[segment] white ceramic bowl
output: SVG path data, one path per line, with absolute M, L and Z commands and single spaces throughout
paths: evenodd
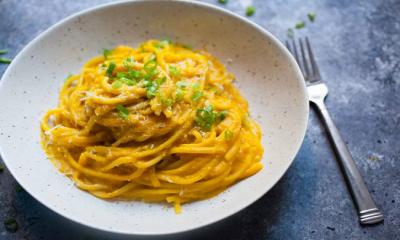
M 306 129 L 308 117 L 308 101 L 302 76 L 293 58 L 278 40 L 262 28 L 239 16 L 214 6 L 197 2 L 177 1 L 128 1 L 99 6 L 76 14 L 58 23 L 43 33 L 24 48 L 9 67 L 3 76 L 0 89 L 0 152 L 6 165 L 18 182 L 36 199 L 54 211 L 71 220 L 94 228 L 112 232 L 139 235 L 157 235 L 181 232 L 197 228 L 217 221 L 232 215 L 255 201 L 267 192 L 284 174 L 292 162 L 302 142 Z M 264 169 L 256 175 L 233 186 L 215 198 L 184 205 L 182 214 L 176 215 L 172 209 L 160 204 L 148 204 L 140 202 L 116 202 L 101 200 L 75 187 L 71 180 L 59 173 L 46 157 L 40 145 L 40 133 L 39 122 L 45 111 L 56 106 L 58 94 L 66 76 L 70 73 L 78 73 L 83 63 L 92 57 L 101 53 L 103 48 L 111 48 L 119 44 L 135 45 L 149 38 L 166 38 L 189 44 L 195 48 L 206 49 L 221 60 L 237 78 L 237 85 L 249 102 L 251 114 L 261 125 L 264 135 L 262 140 L 265 151 L 263 159 Z

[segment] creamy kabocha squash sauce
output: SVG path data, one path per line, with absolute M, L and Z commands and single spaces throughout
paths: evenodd
M 263 152 L 260 127 L 249 116 L 247 102 L 232 83 L 234 78 L 216 58 L 203 51 L 195 51 L 187 47 L 167 41 L 149 40 L 136 49 L 126 46 L 119 46 L 111 50 L 105 50 L 103 56 L 97 56 L 86 63 L 79 74 L 68 77 L 60 93 L 58 106 L 48 111 L 43 118 L 41 124 L 42 145 L 48 156 L 61 172 L 70 177 L 78 187 L 100 198 L 107 199 L 140 200 L 148 202 L 167 202 L 173 204 L 176 212 L 181 212 L 181 204 L 215 196 L 233 184 L 258 172 L 263 167 L 260 162 Z

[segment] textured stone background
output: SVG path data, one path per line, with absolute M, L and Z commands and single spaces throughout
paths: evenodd
M 308 23 L 305 29 L 295 31 L 296 36 L 307 36 L 311 38 L 322 73 L 331 91 L 327 104 L 377 203 L 385 215 L 385 223 L 364 228 L 358 224 L 355 211 L 323 129 L 315 113 L 311 112 L 306 138 L 296 160 L 282 180 L 265 196 L 243 211 L 217 224 L 180 236 L 174 236 L 174 239 L 336 239 L 400 239 L 400 82 L 400 0 L 373 1 L 321 0 L 239 0 L 230 0 L 223 7 L 243 15 L 245 6 L 252 3 L 258 11 L 251 19 L 283 40 L 287 37 L 287 29 L 300 20 L 307 20 L 307 13 L 314 10 L 317 15 L 315 23 Z M 116 239 L 121 237 L 93 231 L 64 219 L 47 209 L 24 191 L 18 190 L 17 184 L 6 169 L 0 175 L 0 239 Z M 13 57 L 31 40 L 54 23 L 75 12 L 109 1 L 105 0 L 68 1 L 62 0 L 0 0 L 0 48 L 7 48 L 11 50 L 8 56 Z M 7 217 L 14 217 L 20 226 L 16 233 L 7 232 L 2 223 Z M 0 75 L 4 72 L 6 65 L 0 65 Z M 206 0 L 216 5 L 217 0 Z

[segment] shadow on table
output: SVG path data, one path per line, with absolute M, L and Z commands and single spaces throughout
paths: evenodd
M 153 239 L 246 239 L 260 239 L 268 234 L 268 229 L 271 229 L 280 214 L 281 208 L 280 204 L 285 183 L 285 177 L 263 197 L 247 208 L 222 221 L 200 229 L 177 235 L 171 235 L 162 238 L 158 237 Z M 27 192 L 17 193 L 15 201 L 16 208 L 18 209 L 22 230 L 26 238 L 34 237 L 40 239 L 117 239 L 142 239 L 142 238 L 111 234 L 91 229 L 68 220 L 53 212 L 35 200 Z

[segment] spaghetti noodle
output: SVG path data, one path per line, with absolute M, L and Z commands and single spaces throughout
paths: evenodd
M 119 46 L 112 50 L 105 50 L 104 55 L 93 58 L 85 64 L 80 74 L 68 77 L 60 93 L 58 107 L 47 112 L 41 121 L 42 145 L 47 154 L 59 170 L 71 178 L 78 187 L 100 198 L 106 199 L 143 200 L 147 202 L 167 202 L 173 204 L 176 212 L 180 212 L 181 204 L 189 202 L 213 197 L 233 184 L 258 172 L 263 167 L 260 162 L 263 152 L 261 144 L 261 132 L 257 124 L 249 117 L 247 102 L 232 84 L 234 78 L 219 61 L 206 52 L 192 50 L 185 46 L 165 41 L 149 40 L 136 49 L 126 46 Z

